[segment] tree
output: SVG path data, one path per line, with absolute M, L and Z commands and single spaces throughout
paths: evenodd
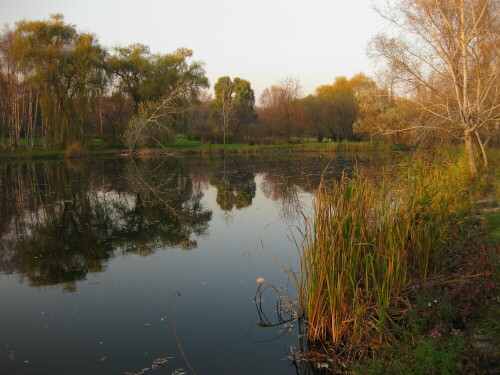
M 136 43 L 126 47 L 119 47 L 115 48 L 115 54 L 109 57 L 107 61 L 107 67 L 110 73 L 118 78 L 118 87 L 120 91 L 129 94 L 134 104 L 134 110 L 137 113 L 142 97 L 141 92 L 142 86 L 146 78 L 147 72 L 151 69 L 150 52 L 149 47 L 140 43 Z
M 72 142 L 82 140 L 84 132 L 84 120 L 85 114 L 91 111 L 101 94 L 106 82 L 104 63 L 106 52 L 99 44 L 97 38 L 91 34 L 77 32 L 75 26 L 66 24 L 62 15 L 58 14 L 50 17 L 49 21 L 19 21 L 14 32 L 13 51 L 14 57 L 19 66 L 19 70 L 23 73 L 30 85 L 38 91 L 46 145 L 55 144 L 64 147 Z
M 189 109 L 183 103 L 185 102 L 187 93 L 185 92 L 184 87 L 180 86 L 172 90 L 159 101 L 142 102 L 137 113 L 132 118 L 124 135 L 126 143 L 131 153 L 139 146 L 161 146 L 172 141 L 175 135 L 175 125 L 177 118 L 185 113 Z
M 262 119 L 269 124 L 284 137 L 289 143 L 293 128 L 297 125 L 300 109 L 300 104 L 299 100 L 302 90 L 302 88 L 299 80 L 288 77 L 277 82 L 277 84 L 265 89 L 260 98 L 260 103 L 262 107 Z
M 312 128 L 312 131 L 318 142 L 322 142 L 322 141 L 326 134 L 326 131 L 321 120 L 321 104 L 316 95 L 308 95 L 301 100 L 302 107 L 302 111 L 304 115 L 305 125 L 306 128 Z
M 26 83 L 19 71 L 19 65 L 14 58 L 13 54 L 14 32 L 6 28 L 0 38 L 0 135 L 2 146 L 5 149 L 10 142 L 10 148 L 19 147 L 22 134 L 31 141 L 31 146 L 33 145 L 34 131 L 36 119 L 36 104 L 34 112 L 33 99 L 33 91 L 30 86 Z
M 223 142 L 225 145 L 226 139 L 226 132 L 231 129 L 236 138 L 239 136 L 240 129 L 242 125 L 247 124 L 252 121 L 255 115 L 254 107 L 255 99 L 254 92 L 249 81 L 237 77 L 232 80 L 227 75 L 219 78 L 217 82 L 214 86 L 215 98 L 210 104 L 210 114 L 211 118 L 217 121 L 223 133 Z
M 427 122 L 421 125 L 421 129 L 440 129 L 463 140 L 467 152 L 471 175 L 477 175 L 478 169 L 475 154 L 475 144 L 481 149 L 485 166 L 489 163 L 485 149 L 488 139 L 483 139 L 488 128 L 499 121 L 500 64 L 499 55 L 500 45 L 499 2 L 494 0 L 398 0 L 395 6 L 388 6 L 384 9 L 378 8 L 378 12 L 395 26 L 399 34 L 395 36 L 378 35 L 371 42 L 371 55 L 382 60 L 387 68 L 385 74 L 393 82 L 400 85 L 401 89 L 407 89 L 408 98 L 417 103 L 422 110 L 430 115 Z
M 246 126 L 253 122 L 256 118 L 256 113 L 254 108 L 255 102 L 255 95 L 253 90 L 249 81 L 236 77 L 234 80 L 234 93 L 235 109 L 234 120 L 231 125 L 231 129 L 237 140 L 241 138 L 242 127 Z
M 344 77 L 337 77 L 333 85 L 327 85 L 321 86 L 316 89 L 316 94 L 321 106 L 321 118 L 324 128 L 329 132 L 332 139 L 341 140 L 352 140 L 353 136 L 353 125 L 357 119 L 358 107 L 354 92 L 351 87 L 348 80 Z
M 379 88 L 374 80 L 362 73 L 358 73 L 349 80 L 349 84 L 354 92 L 358 105 L 358 115 L 356 123 L 354 125 L 354 132 L 358 135 L 368 137 L 372 139 L 381 133 L 381 129 L 386 129 L 383 114 L 388 110 L 392 100 L 387 90 Z
M 214 89 L 216 97 L 210 104 L 210 112 L 211 118 L 217 120 L 223 133 L 223 145 L 226 141 L 226 135 L 231 119 L 234 114 L 235 103 L 234 98 L 234 83 L 227 75 L 219 78 L 217 82 L 214 86 Z
M 115 48 L 115 54 L 108 59 L 107 63 L 109 72 L 116 76 L 119 91 L 129 94 L 134 103 L 135 114 L 137 114 L 140 103 L 146 101 L 153 102 L 157 101 L 179 86 L 184 86 L 189 94 L 188 98 L 192 101 L 196 100 L 201 89 L 210 87 L 201 62 L 188 62 L 194 53 L 191 49 L 181 48 L 169 54 L 151 54 L 148 46 L 137 43 L 126 47 Z

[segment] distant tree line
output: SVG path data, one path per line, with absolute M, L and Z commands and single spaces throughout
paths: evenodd
M 369 56 L 382 63 L 378 82 L 362 73 L 349 78 L 337 77 L 332 83 L 317 87 L 315 93 L 304 97 L 300 82 L 294 78 L 283 78 L 264 90 L 257 102 L 250 81 L 239 77 L 221 76 L 214 86 L 214 97 L 208 90 L 210 86 L 202 62 L 193 60 L 193 51 L 182 47 L 168 54 L 152 53 L 148 46 L 137 43 L 125 47 L 103 48 L 95 35 L 78 31 L 75 26 L 65 23 L 63 15 L 53 15 L 47 20 L 17 22 L 13 30 L 6 28 L 0 36 L 0 147 L 4 149 L 36 146 L 66 148 L 75 143 L 100 144 L 104 147 L 154 147 L 171 143 L 176 135 L 183 135 L 191 139 L 213 143 L 247 142 L 251 143 L 280 142 L 292 143 L 301 138 L 340 141 L 370 140 L 432 145 L 443 142 L 464 142 L 469 154 L 471 169 L 477 171 L 475 153 L 479 152 L 487 166 L 486 144 L 500 144 L 498 96 L 500 71 L 499 49 L 498 3 L 491 0 L 452 1 L 418 0 L 401 0 L 377 11 L 402 33 L 375 36 L 369 46 Z

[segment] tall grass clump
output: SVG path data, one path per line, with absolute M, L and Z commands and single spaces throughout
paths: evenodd
M 307 227 L 302 252 L 302 278 L 299 292 L 301 308 L 307 318 L 307 335 L 310 340 L 328 341 L 337 349 L 352 349 L 359 353 L 364 353 L 390 337 L 389 329 L 392 319 L 406 307 L 400 294 L 411 278 L 425 278 L 435 271 L 431 265 L 431 260 L 450 250 L 448 242 L 455 234 L 460 220 L 472 207 L 472 198 L 465 160 L 441 160 L 433 163 L 418 157 L 401 168 L 400 175 L 394 179 L 375 182 L 364 178 L 361 173 L 351 179 L 344 176 L 330 187 L 324 181 L 319 188 L 315 197 L 313 218 L 306 220 Z

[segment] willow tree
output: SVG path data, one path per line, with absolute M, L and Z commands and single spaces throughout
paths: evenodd
M 14 56 L 27 80 L 39 93 L 39 101 L 43 123 L 45 144 L 50 145 L 54 144 L 63 147 L 75 141 L 83 140 L 84 132 L 84 117 L 96 102 L 104 87 L 106 78 L 103 66 L 106 53 L 93 34 L 79 33 L 74 25 L 66 24 L 62 15 L 58 14 L 45 21 L 21 21 L 15 24 L 13 52 Z
M 351 87 L 349 81 L 344 77 L 337 77 L 333 85 L 324 85 L 317 88 L 316 93 L 321 109 L 321 120 L 324 128 L 330 133 L 330 137 L 338 141 L 343 140 L 352 140 L 353 136 L 353 126 L 356 121 L 358 112 L 358 106 L 354 91 Z
M 371 52 L 375 58 L 379 58 L 384 62 L 386 77 L 407 90 L 407 97 L 415 101 L 423 111 L 430 115 L 425 124 L 420 124 L 421 130 L 437 129 L 447 131 L 450 136 L 458 137 L 463 140 L 467 152 L 471 175 L 477 175 L 478 169 L 474 150 L 479 145 L 486 167 L 488 163 L 487 155 L 485 150 L 489 135 L 487 129 L 499 122 L 500 62 L 499 58 L 500 40 L 499 2 L 495 0 L 397 0 L 394 5 L 377 8 L 378 12 L 395 27 L 396 35 L 378 35 L 371 42 Z
M 305 122 L 305 126 L 312 135 L 313 133 L 318 142 L 322 142 L 327 132 L 323 125 L 322 118 L 322 110 L 320 101 L 316 95 L 309 95 L 301 99 L 301 108 Z
M 146 78 L 147 73 L 151 70 L 150 51 L 149 47 L 140 43 L 136 43 L 125 47 L 117 47 L 114 54 L 107 59 L 107 68 L 109 72 L 115 76 L 116 82 L 119 90 L 124 93 L 128 94 L 134 103 L 134 111 L 137 114 L 142 97 L 142 87 Z
M 202 88 L 208 88 L 209 82 L 202 63 L 198 61 L 190 61 L 194 51 L 184 48 L 180 48 L 169 54 L 152 54 L 149 47 L 142 44 L 136 43 L 129 46 L 115 48 L 115 52 L 107 61 L 108 71 L 115 77 L 118 89 L 122 92 L 128 94 L 134 103 L 135 113 L 139 111 L 139 105 L 144 102 L 157 102 L 181 85 L 185 87 L 191 100 L 196 100 Z

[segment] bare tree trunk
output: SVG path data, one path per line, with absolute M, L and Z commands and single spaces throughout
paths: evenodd
M 473 177 L 477 176 L 478 172 L 477 166 L 475 158 L 473 144 L 471 131 L 470 129 L 466 129 L 464 133 L 464 137 L 466 149 L 468 157 L 470 172 Z
M 103 124 L 102 107 L 102 102 L 103 98 L 101 96 L 99 103 L 99 109 L 100 127 L 100 136 L 102 144 L 104 144 L 103 133 Z
M 487 141 L 485 142 L 482 141 L 481 136 L 478 131 L 475 131 L 475 133 L 479 146 L 480 147 L 483 158 L 484 167 L 487 168 L 489 167 L 489 163 L 488 156 L 486 151 L 486 147 Z
M 32 128 L 31 141 L 31 146 L 33 149 L 34 145 L 34 141 L 36 126 L 37 116 L 38 110 L 39 94 L 39 90 L 37 90 L 37 93 L 35 101 L 35 112 L 33 120 Z

